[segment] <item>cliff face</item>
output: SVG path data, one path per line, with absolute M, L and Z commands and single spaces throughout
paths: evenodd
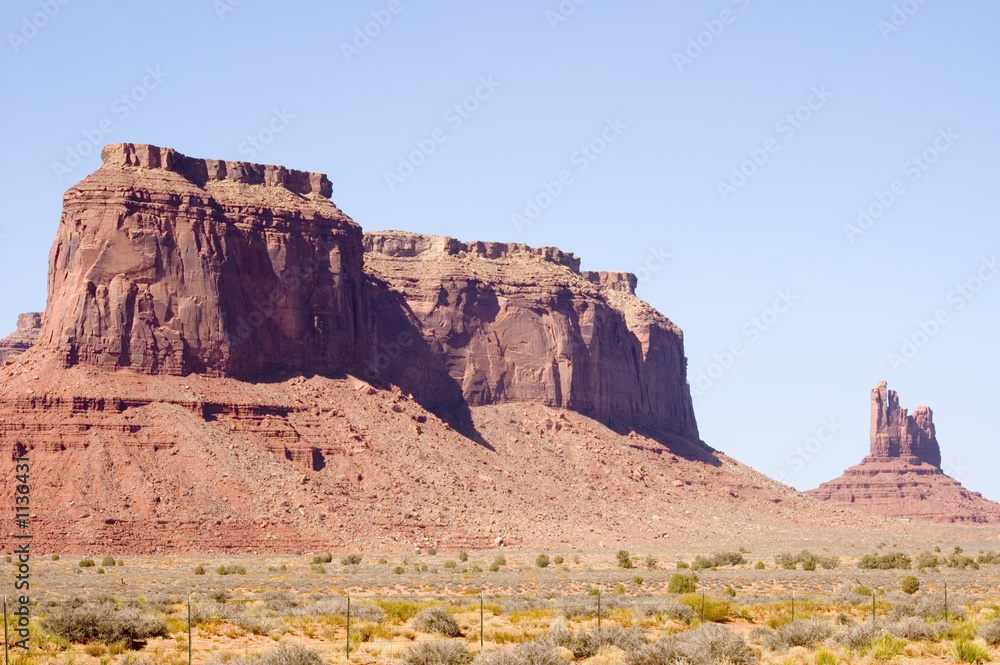
M 42 313 L 25 313 L 19 315 L 17 319 L 17 328 L 15 332 L 0 340 L 0 368 L 9 362 L 32 347 L 37 341 L 40 332 Z
M 48 306 L 39 346 L 57 351 L 67 367 L 83 362 L 110 370 L 128 368 L 147 374 L 203 373 L 249 379 L 283 373 L 342 373 L 358 364 L 367 339 L 364 328 L 361 229 L 329 201 L 330 182 L 322 175 L 246 163 L 190 159 L 170 149 L 120 143 L 104 149 L 102 167 L 67 192 L 57 237 L 51 249 Z
M 462 398 L 471 406 L 527 401 L 574 410 L 615 426 L 658 432 L 697 441 L 698 434 L 688 389 L 682 332 L 634 295 L 635 276 L 625 273 L 579 273 L 579 259 L 556 249 L 501 243 L 463 243 L 451 238 L 396 232 L 365 233 L 365 270 L 402 297 L 420 341 L 461 390 Z M 411 365 L 412 358 L 402 355 L 384 362 L 383 375 L 394 384 L 421 393 L 424 371 Z M 398 336 L 397 323 L 380 316 L 381 337 Z
M 806 493 L 822 500 L 871 513 L 894 517 L 952 523 L 1000 522 L 1000 505 L 966 489 L 940 469 L 941 455 L 930 407 L 917 406 L 912 416 L 907 415 L 907 409 L 899 407 L 898 395 L 883 382 L 878 383 L 871 392 L 871 408 L 870 453 L 860 464 L 846 470 L 842 476 Z
M 84 551 L 98 543 L 118 551 L 347 547 L 359 542 L 381 547 L 431 542 L 485 548 L 499 535 L 513 542 L 555 543 L 568 534 L 584 540 L 596 531 L 664 536 L 680 523 L 652 535 L 646 513 L 677 514 L 677 505 L 740 499 L 745 522 L 756 518 L 758 506 L 784 496 L 791 517 L 800 513 L 793 494 L 716 453 L 699 441 L 687 383 L 681 330 L 634 295 L 635 276 L 625 273 L 580 273 L 578 259 L 560 250 L 390 232 L 367 235 L 329 200 L 331 185 L 324 175 L 255 164 L 194 159 L 154 146 L 121 144 L 106 147 L 103 166 L 68 191 L 50 259 L 48 302 L 44 316 L 23 318 L 0 377 L 0 472 L 10 475 L 18 454 L 32 458 L 34 543 L 43 549 Z M 567 474 L 539 491 L 537 479 L 555 469 Z M 0 486 L 0 501 L 13 506 L 13 485 Z M 702 526 L 717 526 L 703 509 Z

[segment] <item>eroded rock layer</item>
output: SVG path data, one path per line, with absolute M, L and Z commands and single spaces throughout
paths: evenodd
M 269 377 L 285 373 L 342 374 L 363 362 L 366 345 L 361 229 L 329 201 L 330 183 L 323 175 L 247 163 L 191 159 L 171 150 L 144 145 L 122 144 L 105 147 L 102 166 L 66 193 L 58 233 L 51 250 L 47 310 L 38 346 L 58 352 L 67 368 L 83 362 L 109 370 L 128 368 L 148 375 L 202 373 L 243 378 Z
M 470 406 L 515 402 L 531 402 L 574 410 L 615 426 L 657 432 L 697 442 L 698 434 L 686 378 L 682 331 L 635 295 L 635 276 L 627 273 L 579 271 L 579 259 L 553 248 L 531 248 L 524 245 L 486 242 L 464 243 L 451 238 L 399 232 L 365 233 L 365 270 L 386 284 L 406 302 L 407 319 L 379 315 L 382 339 L 400 338 L 414 347 L 425 347 L 428 361 L 415 366 L 412 353 L 380 353 L 382 373 L 389 381 L 419 395 L 424 387 L 424 363 L 442 365 Z M 419 339 L 406 337 L 415 326 Z
M 940 469 L 941 455 L 930 407 L 918 406 L 911 417 L 905 408 L 900 408 L 897 394 L 884 381 L 878 383 L 871 392 L 871 451 L 860 464 L 846 470 L 843 475 L 806 492 L 814 497 L 831 503 L 885 516 L 950 523 L 1000 523 L 1000 505 L 968 490 Z
M 19 315 L 17 319 L 17 329 L 11 334 L 0 340 L 0 368 L 33 346 L 37 341 L 40 332 L 42 313 L 25 313 Z

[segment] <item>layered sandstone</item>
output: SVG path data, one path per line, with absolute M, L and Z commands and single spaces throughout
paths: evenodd
M 946 475 L 941 469 L 941 455 L 931 409 L 925 406 L 916 407 L 912 416 L 899 406 L 898 396 L 884 381 L 878 383 L 871 392 L 871 412 L 870 453 L 860 464 L 846 470 L 843 475 L 807 493 L 822 500 L 871 513 L 893 517 L 952 523 L 1000 523 L 1000 505 L 964 488 L 958 481 Z
M 708 535 L 744 544 L 750 531 L 790 532 L 802 521 L 820 527 L 838 520 L 860 530 L 881 522 L 802 497 L 700 443 L 691 404 L 681 330 L 635 296 L 636 277 L 627 273 L 580 272 L 577 258 L 560 250 L 389 232 L 362 237 L 361 229 L 332 203 L 326 176 L 264 165 L 192 159 L 170 150 L 133 143 L 105 148 L 103 166 L 66 193 L 64 211 L 50 257 L 49 298 L 38 342 L 0 370 L 0 476 L 13 477 L 15 457 L 30 457 L 33 551 L 147 552 L 173 550 L 410 549 L 414 544 L 485 548 L 501 537 L 514 546 L 596 546 L 601 542 L 647 542 Z M 14 505 L 14 484 L 0 484 L 0 504 Z
M 467 404 L 475 406 L 513 402 L 530 402 L 573 410 L 614 426 L 698 441 L 698 432 L 687 382 L 682 331 L 635 295 L 636 276 L 617 272 L 580 272 L 578 258 L 554 248 L 533 248 L 519 244 L 481 242 L 465 243 L 451 238 L 392 231 L 365 234 L 365 269 L 405 300 L 408 321 L 379 316 L 382 337 L 399 336 L 394 326 L 419 332 L 416 341 L 426 350 L 427 362 L 415 367 L 411 353 L 383 358 L 383 375 L 390 381 L 418 395 L 425 386 L 423 365 L 434 364 L 445 368 Z
M 67 368 L 83 362 L 111 371 L 126 368 L 147 374 L 203 373 L 249 379 L 294 373 L 342 374 L 362 362 L 366 341 L 361 229 L 330 201 L 331 185 L 325 175 L 254 164 L 189 158 L 169 149 L 137 144 L 118 144 L 104 148 L 102 167 L 66 192 L 57 236 L 51 250 L 47 311 L 38 346 L 56 352 Z
M 17 327 L 15 332 L 0 340 L 0 368 L 33 346 L 37 341 L 40 333 L 42 313 L 25 313 L 19 315 L 17 319 Z

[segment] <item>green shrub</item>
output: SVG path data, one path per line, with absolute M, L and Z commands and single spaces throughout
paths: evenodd
M 495 561 L 490 564 L 489 569 L 491 572 L 495 572 L 499 571 L 500 567 L 500 564 L 499 564 Z
M 668 592 L 680 594 L 689 593 L 693 593 L 696 589 L 698 578 L 694 573 L 689 574 L 679 573 L 675 573 L 671 578 L 668 584 Z
M 93 559 L 88 557 L 81 560 L 78 564 L 80 568 L 90 567 L 94 567 L 96 565 Z
M 991 660 L 988 650 L 984 647 L 974 642 L 963 640 L 955 641 L 953 648 L 953 654 L 957 660 L 966 663 L 985 663 Z
M 395 599 L 380 599 L 375 602 L 386 613 L 387 619 L 395 623 L 403 623 L 408 621 L 416 615 L 422 607 L 417 603 L 405 600 Z
M 396 566 L 393 571 L 396 574 L 402 574 L 406 571 L 405 570 L 402 566 Z
M 911 569 L 912 562 L 911 557 L 901 552 L 897 552 L 883 555 L 871 554 L 865 554 L 857 564 L 857 567 L 861 569 L 879 569 L 883 570 L 894 569 L 901 569 L 906 570 Z
M 903 578 L 901 582 L 901 587 L 904 592 L 910 595 L 916 594 L 920 587 L 920 583 L 917 577 L 911 575 Z
M 105 574 L 105 571 L 103 567 L 98 567 L 96 571 L 97 574 Z
M 633 568 L 629 552 L 625 550 L 618 550 L 617 555 L 618 567 L 625 569 L 629 569 Z
M 652 555 L 648 555 L 645 561 L 646 569 L 653 570 L 657 568 L 657 559 Z
M 632 579 L 633 584 L 638 585 L 642 585 L 644 581 L 644 579 L 640 576 L 634 576 Z
M 901 654 L 906 645 L 905 641 L 894 636 L 886 632 L 882 632 L 867 645 L 860 650 L 862 655 L 868 655 L 877 660 L 891 660 Z
M 466 665 L 472 662 L 474 656 L 462 642 L 452 641 L 445 642 L 439 641 L 428 641 L 418 643 L 403 653 L 402 658 L 403 665 Z
M 713 566 L 731 566 L 744 564 L 746 561 L 742 553 L 738 552 L 720 552 L 713 555 L 712 560 Z
M 432 556 L 437 554 L 436 548 L 432 547 L 427 549 L 427 554 Z
M 452 569 L 457 568 L 457 563 L 453 560 L 448 560 L 444 562 L 444 568 Z
M 414 629 L 424 632 L 438 634 L 448 637 L 459 637 L 463 635 L 458 624 L 452 615 L 446 610 L 440 607 L 431 607 L 422 610 L 413 617 L 411 624 Z
M 503 566 L 507 564 L 507 562 L 504 555 L 498 554 L 494 559 L 493 563 L 499 566 Z
M 537 567 L 544 568 L 548 567 L 550 561 L 548 556 L 545 554 L 539 554 L 535 562 Z
M 558 555 L 553 558 L 553 562 L 557 565 L 562 565 L 564 562 L 564 558 L 560 555 Z
M 203 565 L 200 564 L 195 567 L 194 571 L 193 571 L 195 575 L 202 575 L 206 574 L 206 571 Z
M 834 653 L 824 648 L 817 649 L 815 656 L 815 665 L 837 665 L 838 659 Z
M 690 606 L 694 612 L 696 616 L 701 617 L 704 602 L 704 616 L 706 622 L 720 622 L 724 620 L 733 613 L 733 608 L 730 602 L 726 600 L 715 599 L 710 597 L 704 597 L 700 594 L 690 593 L 681 597 L 680 601 Z
M 459 561 L 463 563 L 468 561 L 469 557 L 469 556 L 465 551 L 461 551 L 458 556 Z
M 333 559 L 332 553 L 327 552 L 319 555 L 314 556 L 311 562 L 313 564 L 317 564 L 332 563 Z
M 724 593 L 728 596 L 730 597 L 734 597 L 737 595 L 735 590 L 734 590 L 732 586 L 727 586 Z
M 362 560 L 362 556 L 358 554 L 349 554 L 341 559 L 341 565 L 356 565 L 360 564 Z
M 678 561 L 676 565 L 677 570 L 678 569 L 689 569 L 691 566 L 687 563 L 683 561 Z
M 710 569 L 714 567 L 714 562 L 707 558 L 700 555 L 697 555 L 691 565 L 691 569 L 697 571 L 697 570 Z
M 106 567 L 112 567 L 116 565 L 116 562 L 114 558 L 110 556 L 104 556 L 102 560 L 101 566 Z
M 51 554 L 51 560 L 54 561 L 58 561 L 60 558 L 61 557 L 57 554 L 53 554 L 52 556 Z
M 765 569 L 765 565 L 762 561 L 758 561 L 755 566 L 755 569 L 761 569 L 759 570 Z

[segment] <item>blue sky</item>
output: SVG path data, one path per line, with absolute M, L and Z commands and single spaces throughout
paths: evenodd
M 334 185 L 334 201 L 366 229 L 400 229 L 475 239 L 558 246 L 583 258 L 583 268 L 640 272 L 639 294 L 683 328 L 701 435 L 711 445 L 802 490 L 834 477 L 868 452 L 869 389 L 880 379 L 899 391 L 903 406 L 932 406 L 947 470 L 968 486 L 1000 501 L 992 481 L 1000 456 L 996 426 L 1000 280 L 997 273 L 998 86 L 1000 5 L 984 1 L 856 0 L 810 3 L 717 0 L 673 3 L 570 0 L 445 3 L 386 0 L 343 3 L 206 0 L 85 3 L 79 0 L 9 0 L 1 11 L 6 91 L 0 227 L 0 333 L 13 328 L 16 313 L 44 308 L 47 253 L 57 227 L 63 192 L 99 165 L 99 145 L 127 140 L 171 146 L 191 156 L 249 160 L 327 172 Z

